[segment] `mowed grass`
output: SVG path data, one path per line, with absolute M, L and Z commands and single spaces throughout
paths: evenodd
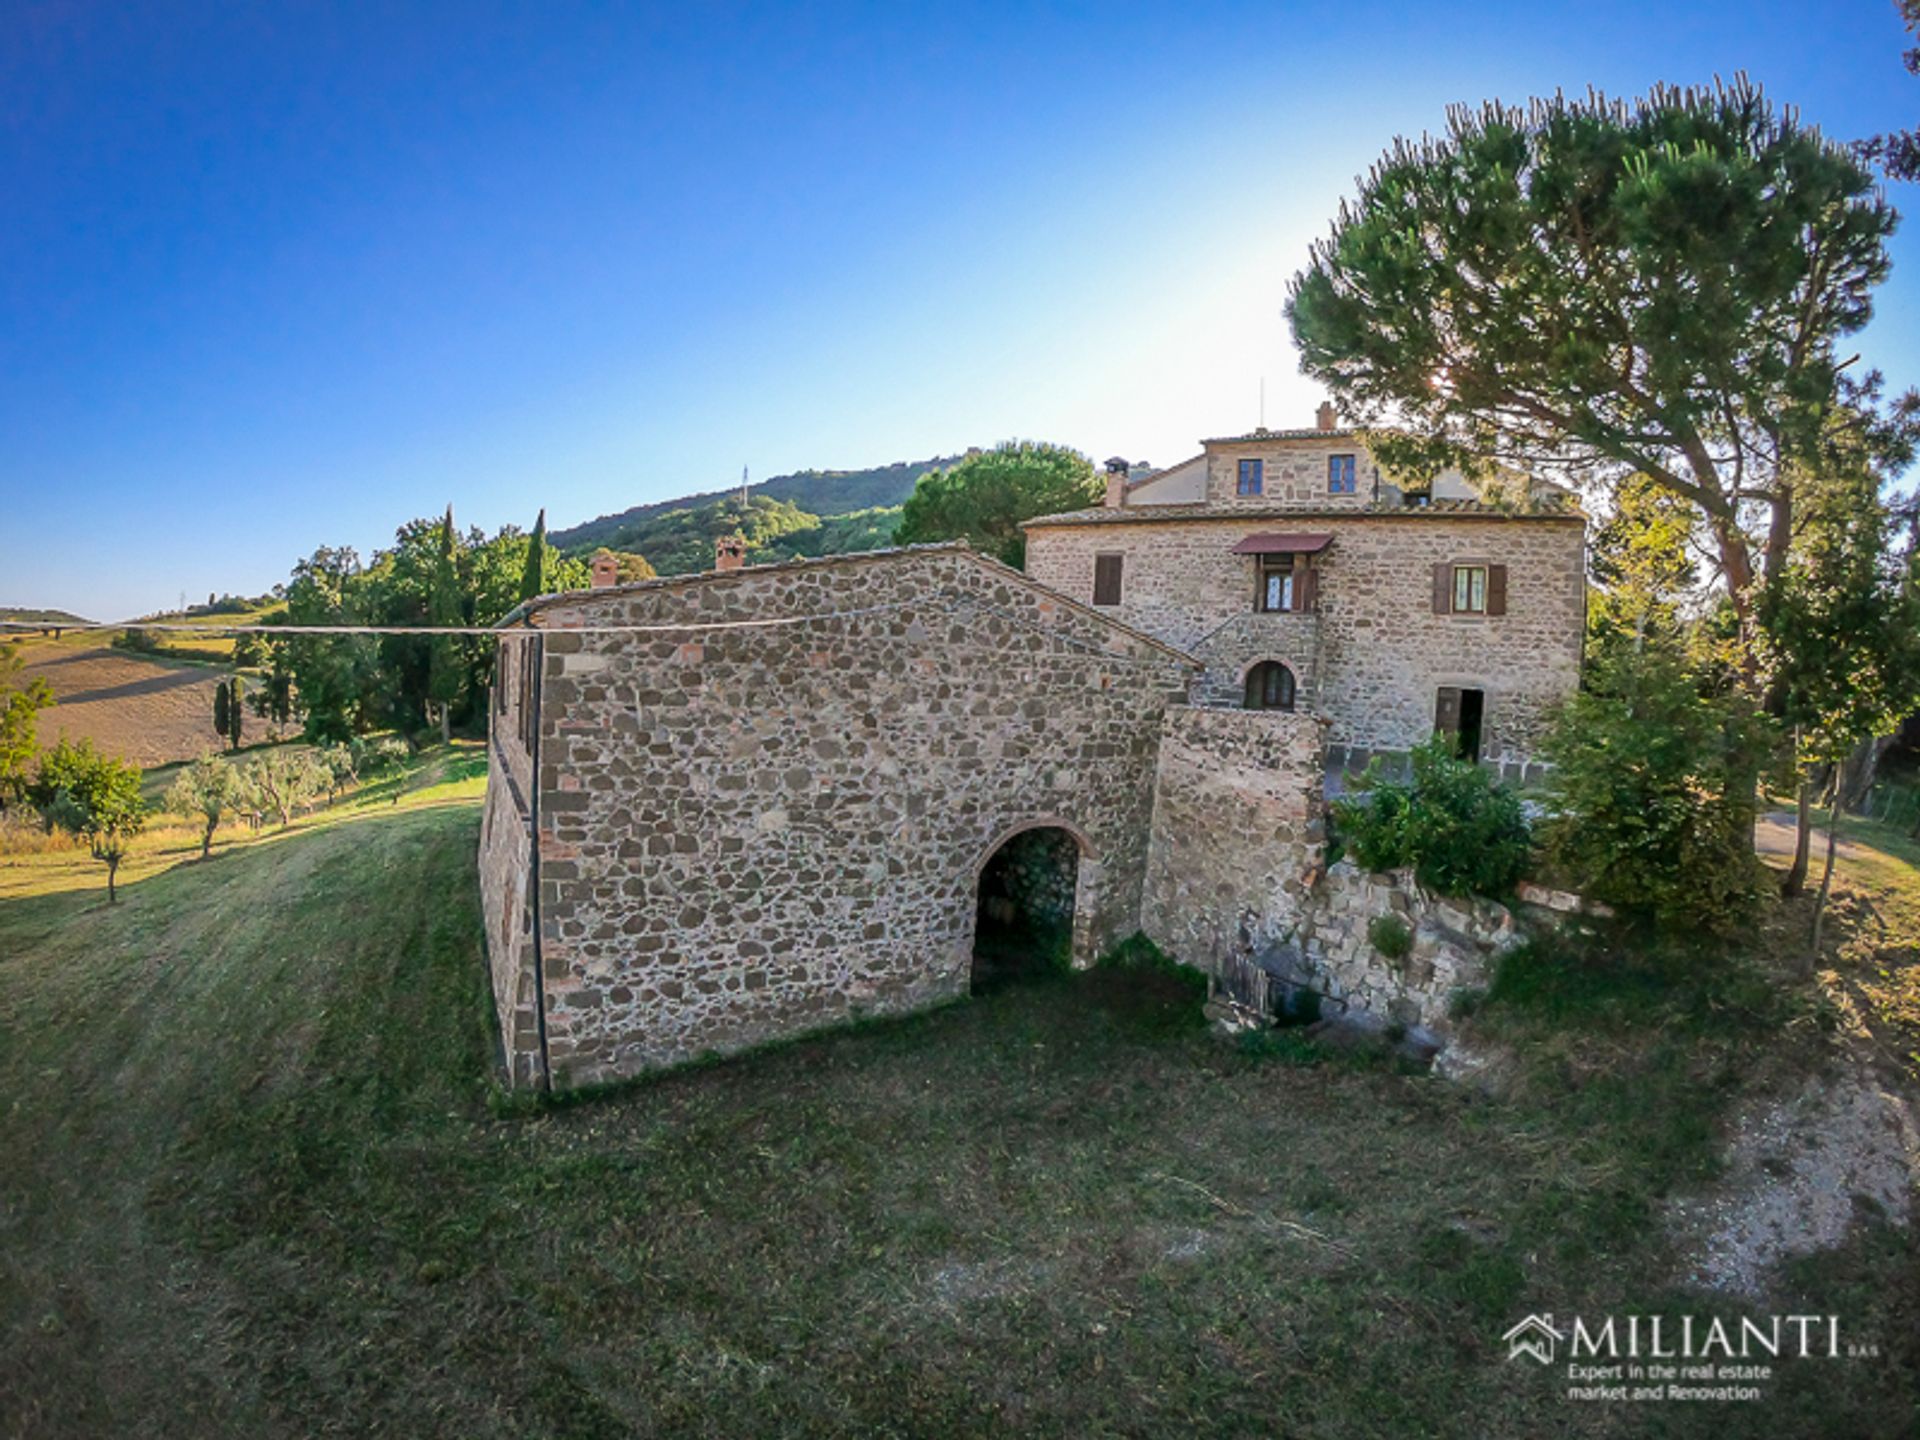
M 1882 1228 L 1790 1283 L 1793 1309 L 1845 1304 L 1849 1328 L 1883 1344 L 1882 1360 L 1787 1367 L 1764 1405 L 1617 1409 L 1562 1401 L 1560 1373 L 1506 1360 L 1498 1336 L 1522 1314 L 1744 1308 L 1680 1293 L 1654 1209 L 1661 1194 L 1712 1177 L 1715 1122 L 1750 1069 L 1783 1047 L 1780 1017 L 1727 977 L 1719 1004 L 1597 999 L 1594 977 L 1517 972 L 1486 1023 L 1556 1037 L 1505 1100 L 1290 1037 L 1238 1048 L 1205 1032 L 1189 982 L 1147 967 L 1037 981 L 901 1022 L 875 1024 L 644 1082 L 581 1104 L 530 1111 L 497 1095 L 474 871 L 476 777 L 413 775 L 397 791 L 196 862 L 143 869 L 110 908 L 97 890 L 23 885 L 0 903 L 0 1433 L 14 1435 L 756 1436 L 800 1433 L 1383 1436 L 1643 1433 L 1896 1435 L 1910 1428 L 1916 1404 L 1911 1242 Z

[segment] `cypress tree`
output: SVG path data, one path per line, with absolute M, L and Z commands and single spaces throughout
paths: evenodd
M 216 732 L 224 741 L 229 734 L 231 697 L 228 682 L 224 681 L 217 684 L 213 698 L 213 724 Z
M 461 637 L 451 636 L 432 639 L 427 696 L 438 709 L 443 743 L 451 741 L 451 708 L 462 692 L 467 679 Z M 453 510 L 449 504 L 445 517 L 429 595 L 429 623 L 436 626 L 460 626 L 464 619 L 457 565 Z
M 229 681 L 228 718 L 228 736 L 231 748 L 237 750 L 242 745 L 244 726 L 244 679 L 237 674 Z
M 527 601 L 549 592 L 550 585 L 550 572 L 544 507 L 539 512 L 531 539 L 520 589 L 520 600 Z

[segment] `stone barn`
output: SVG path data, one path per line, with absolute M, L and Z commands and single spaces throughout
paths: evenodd
M 501 634 L 480 867 L 494 992 L 512 1082 L 565 1088 L 593 1084 L 867 1015 L 900 1013 L 967 992 L 980 920 L 1065 920 L 1077 963 L 1135 931 L 1141 911 L 1161 728 L 1198 667 L 1183 653 L 958 544 L 748 567 L 726 551 L 716 572 L 553 596 L 521 607 Z

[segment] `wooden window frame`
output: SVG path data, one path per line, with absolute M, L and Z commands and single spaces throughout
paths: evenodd
M 1094 568 L 1091 605 L 1103 608 L 1117 607 L 1123 603 L 1124 589 L 1124 552 L 1097 552 L 1094 557 Z M 1103 580 L 1109 579 L 1111 585 L 1103 585 Z M 1110 569 L 1102 569 L 1110 561 Z
M 1502 563 L 1479 558 L 1435 562 L 1433 569 L 1433 613 L 1475 620 L 1501 617 L 1507 615 L 1509 599 L 1509 567 Z M 1474 597 L 1471 572 L 1482 572 L 1479 608 L 1471 608 Z M 1465 587 L 1466 606 L 1461 605 L 1463 582 Z
M 1451 613 L 1458 615 L 1485 616 L 1488 612 L 1487 608 L 1490 566 L 1480 563 L 1455 563 L 1451 568 L 1450 603 Z M 1476 597 L 1476 576 L 1478 581 Z
M 1292 554 L 1263 554 L 1256 557 L 1256 584 L 1255 607 L 1259 613 L 1294 613 L 1299 607 L 1303 568 Z M 1284 575 L 1281 590 L 1283 604 L 1269 604 L 1270 580 L 1277 575 Z
M 1249 457 L 1237 459 L 1236 484 L 1236 497 L 1262 497 L 1264 493 L 1264 458 Z M 1250 475 L 1252 484 L 1248 485 Z
M 1248 710 L 1290 712 L 1295 710 L 1298 699 L 1298 678 L 1291 666 L 1276 660 L 1259 661 L 1248 670 L 1243 683 L 1243 707 Z M 1273 703 L 1265 703 L 1268 691 L 1277 692 Z M 1256 692 L 1258 686 L 1262 703 L 1253 703 Z M 1278 682 L 1284 676 L 1284 683 L 1267 683 Z
M 1357 494 L 1358 471 L 1356 453 L 1344 453 L 1329 454 L 1328 483 L 1328 494 L 1333 495 L 1346 495 Z

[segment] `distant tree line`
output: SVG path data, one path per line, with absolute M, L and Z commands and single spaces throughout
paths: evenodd
M 322 547 L 295 565 L 281 608 L 263 623 L 288 626 L 492 627 L 532 595 L 587 586 L 590 577 L 585 560 L 560 555 L 545 538 L 543 514 L 533 537 L 510 525 L 489 538 L 480 529 L 458 530 L 450 507 L 442 518 L 412 520 L 398 529 L 394 544 L 365 562 L 349 547 Z M 495 643 L 485 636 L 425 636 L 265 635 L 243 635 L 235 647 L 235 663 L 263 671 L 252 698 L 255 711 L 284 724 L 300 719 L 308 740 L 334 743 L 383 729 L 414 737 L 435 729 L 443 736 L 482 722 L 495 659 Z

